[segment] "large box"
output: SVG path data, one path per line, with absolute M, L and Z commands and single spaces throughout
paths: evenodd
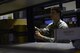
M 56 40 L 73 40 L 80 39 L 80 27 L 76 27 L 74 28 L 61 29 L 58 29 L 54 30 L 54 35 Z

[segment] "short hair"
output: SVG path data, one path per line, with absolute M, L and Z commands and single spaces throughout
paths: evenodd
M 52 10 L 51 11 L 55 10 L 58 14 L 59 13 L 61 12 L 61 8 L 59 7 L 54 7 L 50 9 Z

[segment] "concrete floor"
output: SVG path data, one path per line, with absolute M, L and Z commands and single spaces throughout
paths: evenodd
M 4 48 L 0 48 L 0 53 L 76 53 L 76 51 L 78 52 L 80 50 L 76 50 L 73 46 L 71 43 L 39 43 L 35 42 L 37 43 L 28 43 L 24 44 L 12 45 Z

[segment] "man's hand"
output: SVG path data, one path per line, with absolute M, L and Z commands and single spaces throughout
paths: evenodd
M 44 41 L 54 42 L 54 38 L 50 38 L 43 35 L 38 31 L 35 31 L 35 35 L 36 33 L 35 38 L 40 39 Z
M 40 39 L 42 39 L 42 36 L 40 32 L 39 31 L 35 31 L 35 38 Z

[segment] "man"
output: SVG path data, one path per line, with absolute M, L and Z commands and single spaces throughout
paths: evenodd
M 59 28 L 63 29 L 68 28 L 68 26 L 65 22 L 60 19 L 60 17 L 61 13 L 60 15 L 61 11 L 59 7 L 53 7 L 55 8 L 51 8 L 51 14 L 50 15 L 51 19 L 55 22 L 53 23 L 54 22 L 51 23 L 45 28 L 40 31 L 38 31 L 40 30 L 36 31 L 36 36 L 34 36 L 38 39 L 45 41 L 54 42 L 55 39 L 53 33 L 54 35 L 54 29 Z M 36 28 L 36 27 L 35 26 L 35 28 Z

